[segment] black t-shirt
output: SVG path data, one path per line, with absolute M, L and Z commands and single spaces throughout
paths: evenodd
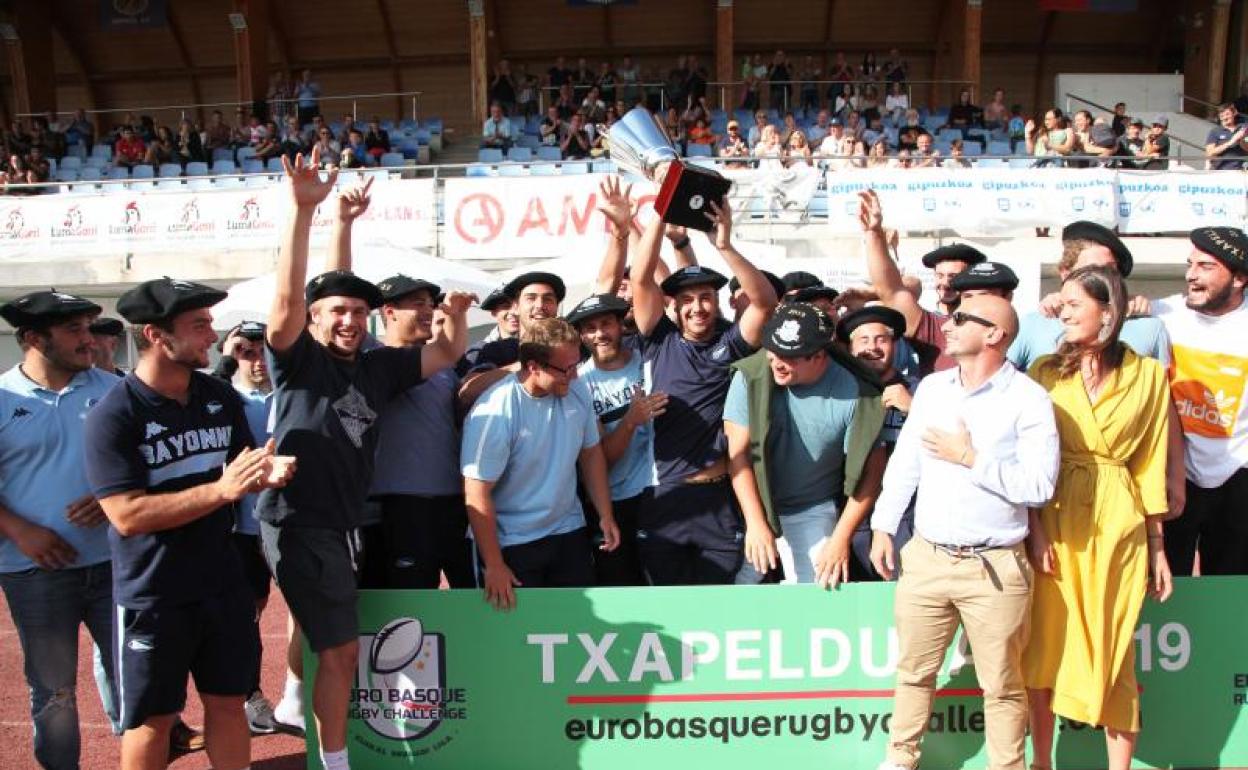
M 566 69 L 562 69 L 558 67 L 552 67 L 548 72 L 550 86 L 557 88 L 561 86 L 565 83 L 570 82 L 573 76 L 573 71 Z
M 510 337 L 489 341 L 475 351 L 471 350 L 464 356 L 470 372 L 486 371 L 509 366 L 519 361 L 519 337 Z
M 1239 142 L 1224 150 L 1221 154 L 1211 159 L 1210 167 L 1215 170 L 1238 170 L 1244 168 L 1244 159 L 1248 154 L 1241 147 Z M 1211 130 L 1206 140 L 1206 144 L 1220 145 L 1230 140 L 1240 126 L 1230 129 L 1219 126 Z
M 292 347 L 280 354 L 265 346 L 274 388 L 274 433 L 278 454 L 297 456 L 298 466 L 295 475 L 285 488 L 262 492 L 255 513 L 260 520 L 274 524 L 348 530 L 360 526 L 374 467 L 374 456 L 379 433 L 375 424 L 382 407 L 394 397 L 421 382 L 421 348 L 380 347 L 360 353 L 351 361 L 335 358 L 304 329 Z
M 225 464 L 253 442 L 240 397 L 229 383 L 195 371 L 191 376 L 186 405 L 162 396 L 131 373 L 88 412 L 85 429 L 85 462 L 88 479 L 97 499 L 139 489 L 151 494 L 179 492 L 219 480 Z M 245 590 L 242 569 L 229 537 L 236 517 L 232 503 L 176 528 L 123 537 L 111 526 L 108 533 L 112 553 L 114 602 L 131 610 L 186 605 L 228 590 Z
M 952 107 L 950 111 L 949 120 L 950 125 L 957 127 L 976 127 L 982 125 L 983 115 L 983 110 L 975 105 L 965 105 L 959 104 Z

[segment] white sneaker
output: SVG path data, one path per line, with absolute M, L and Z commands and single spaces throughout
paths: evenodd
M 274 722 L 273 708 L 270 703 L 261 692 L 257 691 L 245 703 L 245 711 L 251 733 L 255 735 L 263 735 L 275 733 L 276 729 Z
M 273 710 L 273 717 L 274 727 L 278 731 L 303 737 L 305 733 L 305 719 L 302 704 L 284 697 Z

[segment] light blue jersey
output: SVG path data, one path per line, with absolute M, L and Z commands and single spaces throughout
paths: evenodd
M 66 506 L 91 493 L 84 467 L 84 425 L 87 412 L 122 380 L 113 374 L 94 368 L 77 373 L 60 393 L 45 389 L 25 376 L 17 365 L 0 376 L 0 504 L 19 517 L 55 532 L 73 547 L 78 555 L 73 567 L 84 567 L 110 560 L 107 522 L 91 528 L 75 526 L 66 519 Z M 8 539 L 0 538 L 0 573 L 24 571 L 37 566 Z
M 858 383 L 852 374 L 837 364 L 830 362 L 822 378 L 809 386 L 773 387 L 770 404 L 770 427 L 767 435 L 768 469 L 773 506 L 780 515 L 797 512 L 839 498 L 843 488 L 846 445 L 860 395 Z M 746 384 L 741 374 L 736 372 L 730 385 L 724 411 L 724 420 L 748 429 L 750 422 Z
M 567 396 L 534 398 L 524 389 L 516 375 L 510 374 L 488 389 L 475 403 L 464 424 L 460 467 L 465 477 L 495 483 L 492 496 L 497 516 L 498 539 L 502 548 L 572 531 L 585 526 L 583 511 L 576 493 L 576 465 L 580 452 L 599 443 L 599 428 L 589 389 L 583 381 L 572 380 Z
M 594 411 L 608 433 L 614 431 L 630 407 L 634 386 L 644 382 L 641 356 L 635 352 L 629 352 L 630 359 L 626 365 L 616 370 L 598 369 L 591 358 L 579 367 L 580 378 L 588 387 L 591 393 Z M 634 497 L 656 483 L 654 468 L 653 447 L 654 428 L 652 422 L 648 422 L 635 430 L 625 453 L 608 471 L 612 500 L 624 500 Z
M 1007 357 L 1018 369 L 1025 372 L 1040 357 L 1054 353 L 1060 344 L 1064 335 L 1064 328 L 1060 319 L 1046 317 L 1037 311 L 1021 317 L 1018 335 L 1009 348 Z M 1152 317 L 1133 317 L 1126 320 L 1120 336 L 1121 341 L 1127 343 L 1138 355 L 1156 359 L 1166 368 L 1170 362 L 1170 341 L 1164 325 L 1159 319 Z
M 235 386 L 243 402 L 246 419 L 254 442 L 252 447 L 263 447 L 271 435 L 270 424 L 271 403 L 273 396 L 271 392 L 267 393 L 257 390 L 246 391 Z M 259 525 L 254 512 L 259 494 L 249 494 L 240 500 L 237 509 L 234 531 L 242 534 L 259 535 Z

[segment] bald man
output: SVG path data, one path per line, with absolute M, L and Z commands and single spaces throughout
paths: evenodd
M 1023 770 L 1027 707 L 1021 664 L 1031 600 L 1032 572 L 1025 551 L 1029 507 L 1043 507 L 1054 491 L 1059 461 L 1058 438 L 1052 405 L 1046 392 L 1007 361 L 1006 353 L 1018 330 L 1018 317 L 1006 299 L 989 295 L 966 296 L 943 324 L 947 354 L 957 362 L 956 368 L 934 373 L 920 382 L 885 475 L 872 520 L 872 565 L 889 578 L 898 564 L 892 540 L 912 495 L 916 495 L 914 535 L 900 553 L 904 566 L 895 594 L 895 613 L 900 647 L 894 709 L 884 770 L 910 770 L 920 765 L 920 747 L 933 704 L 936 677 L 958 624 L 962 626 L 975 654 L 976 673 L 984 693 L 985 735 L 989 765 L 996 770 Z

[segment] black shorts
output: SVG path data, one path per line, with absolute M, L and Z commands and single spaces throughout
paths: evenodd
M 235 532 L 232 536 L 232 540 L 241 562 L 245 578 L 254 600 L 258 603 L 267 601 L 271 588 L 271 574 L 263 554 L 259 536 Z
M 476 585 L 471 563 L 472 543 L 467 537 L 468 525 L 464 495 L 436 496 L 387 495 L 377 498 L 381 506 L 384 537 L 379 558 L 383 563 L 386 588 L 434 589 L 439 587 L 443 572 L 451 588 L 470 588 Z M 372 562 L 375 556 L 366 550 L 366 562 Z
M 602 551 L 599 547 L 603 540 L 597 516 L 593 512 L 592 506 L 587 507 L 586 514 L 591 537 L 591 552 L 595 570 L 596 586 L 640 586 L 647 585 L 639 560 L 637 541 L 638 515 L 642 494 L 629 498 L 612 501 L 613 514 L 620 533 L 619 547 L 611 552 Z
M 1199 552 L 1201 575 L 1248 575 L 1248 521 L 1244 509 L 1248 493 L 1248 468 L 1241 468 L 1217 488 L 1201 488 L 1190 481 L 1186 481 L 1186 504 L 1182 516 L 1165 523 L 1165 548 L 1169 564 L 1174 575 L 1193 575 L 1196 557 Z
M 254 682 L 253 662 L 259 651 L 258 627 L 254 622 L 255 606 L 249 595 L 240 587 L 188 605 L 147 609 L 117 608 L 116 670 L 123 730 L 138 728 L 149 718 L 180 713 L 185 708 L 187 675 L 193 676 L 197 690 L 207 695 L 245 697 L 251 692 Z
M 649 583 L 658 585 L 732 584 L 743 561 L 744 547 L 744 524 L 730 481 L 725 477 L 712 483 L 687 484 L 679 482 L 651 488 L 643 495 L 638 518 L 638 547 L 641 564 Z
M 317 653 L 358 639 L 358 623 L 356 608 L 358 557 L 360 548 L 358 531 L 294 526 L 277 527 L 261 521 L 261 539 L 266 560 L 295 620 L 299 623 L 311 649 Z
M 524 588 L 549 587 L 589 587 L 593 585 L 594 575 L 590 552 L 590 540 L 586 529 L 582 527 L 573 531 L 549 536 L 530 542 L 501 548 L 504 561 Z M 484 574 L 480 578 L 480 585 L 484 587 Z

